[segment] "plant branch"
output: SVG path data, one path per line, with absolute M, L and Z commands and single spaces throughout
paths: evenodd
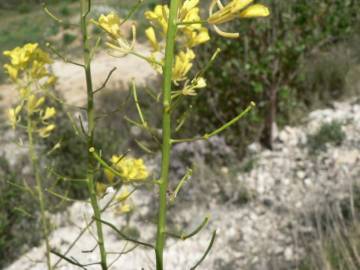
M 115 67 L 113 67 L 108 74 L 103 84 L 97 89 L 93 92 L 94 94 L 100 91 L 105 88 L 112 75 L 114 71 L 116 71 L 117 68 Z
M 171 143 L 175 144 L 173 143 L 193 142 L 199 140 L 207 140 L 212 137 L 222 132 L 237 122 L 242 118 L 256 106 L 254 102 L 251 102 L 249 106 L 242 112 L 237 116 L 219 128 L 209 133 L 207 133 L 202 136 L 192 138 L 178 139 L 173 139 L 172 138 Z
M 79 66 L 83 68 L 85 68 L 85 65 L 83 64 L 78 63 L 68 59 L 68 58 L 63 55 L 49 43 L 46 43 L 46 46 L 56 55 L 62 59 L 65 63 L 69 63 L 74 65 Z
M 80 20 L 82 39 L 85 77 L 86 79 L 87 101 L 87 118 L 88 122 L 87 135 L 87 149 L 90 149 L 94 145 L 95 117 L 95 113 L 94 98 L 92 77 L 91 70 L 91 53 L 88 35 L 88 21 L 87 16 L 90 12 L 91 8 L 91 0 L 80 0 L 80 5 L 81 13 Z M 98 203 L 96 193 L 96 186 L 94 177 L 96 169 L 96 164 L 93 156 L 88 151 L 87 172 L 87 177 L 88 181 L 87 184 L 90 197 L 90 200 L 94 215 L 97 219 L 101 219 L 101 212 Z M 97 242 L 99 246 L 99 250 L 102 270 L 108 270 L 107 260 L 107 256 L 105 247 L 102 223 L 96 220 Z
M 204 260 L 210 251 L 214 243 L 216 236 L 217 233 L 216 230 L 215 230 L 212 235 L 212 237 L 208 246 L 208 247 L 203 255 L 195 265 L 191 268 L 189 269 L 191 270 L 195 270 Z
M 185 240 L 190 238 L 194 236 L 198 233 L 208 224 L 209 219 L 208 215 L 199 226 L 194 229 L 191 233 L 178 235 L 174 233 L 166 233 L 170 236 L 174 238 L 179 238 L 177 239 Z
M 131 9 L 127 15 L 120 24 L 120 26 L 130 19 L 135 12 L 137 11 L 144 1 L 145 0 L 138 0 L 138 1 Z
M 104 224 L 108 226 L 116 232 L 121 237 L 125 240 L 131 242 L 135 243 L 135 244 L 144 246 L 145 247 L 155 249 L 155 248 L 152 244 L 146 243 L 142 241 L 137 240 L 130 237 L 129 237 L 122 232 L 118 229 L 117 230 L 116 226 L 111 223 L 104 220 L 97 220 Z M 96 219 L 95 217 L 94 219 Z

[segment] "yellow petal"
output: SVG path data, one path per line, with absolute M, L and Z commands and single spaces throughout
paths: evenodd
M 255 4 L 250 6 L 241 12 L 239 16 L 242 18 L 252 18 L 261 17 L 265 17 L 269 16 L 270 13 L 269 8 L 266 7 L 266 6 L 259 4 Z
M 11 65 L 7 64 L 5 64 L 4 67 L 5 70 L 7 74 L 8 74 L 11 79 L 15 81 L 17 79 L 18 75 L 18 69 Z
M 145 30 L 145 33 L 154 51 L 158 51 L 159 49 L 159 44 L 156 37 L 155 31 L 153 27 L 150 27 Z
M 120 23 L 121 21 L 119 16 L 113 12 L 112 12 L 107 15 L 101 15 L 96 23 L 97 24 L 107 32 L 113 36 L 115 37 L 119 37 L 120 35 Z
M 41 128 L 38 130 L 39 136 L 44 138 L 48 137 L 51 133 L 56 127 L 54 124 L 49 124 L 51 125 L 46 126 L 43 128 Z

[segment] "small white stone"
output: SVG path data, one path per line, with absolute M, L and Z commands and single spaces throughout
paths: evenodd
M 285 259 L 288 261 L 291 261 L 293 258 L 293 251 L 291 247 L 287 247 L 284 252 Z

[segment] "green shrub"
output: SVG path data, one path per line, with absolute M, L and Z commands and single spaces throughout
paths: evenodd
M 320 213 L 315 213 L 313 219 L 313 225 L 316 229 L 311 241 L 309 243 L 306 238 L 300 240 L 304 241 L 306 252 L 304 258 L 300 263 L 299 270 L 336 270 L 340 269 L 349 270 L 356 270 L 360 268 L 360 259 L 358 255 L 360 251 L 360 221 L 359 223 L 360 191 L 359 186 L 355 184 L 352 191 L 353 196 L 338 203 L 329 203 L 324 211 Z M 316 239 L 316 245 L 313 244 Z
M 240 153 L 244 152 L 246 144 L 260 138 L 265 145 L 271 147 L 272 137 L 272 127 L 274 122 L 280 125 L 293 123 L 321 101 L 321 104 L 327 104 L 330 100 L 322 100 L 314 96 L 336 98 L 343 96 L 344 81 L 343 76 L 347 69 L 346 59 L 341 61 L 340 66 L 336 61 L 340 55 L 331 59 L 332 45 L 344 42 L 359 29 L 359 14 L 354 11 L 360 8 L 360 1 L 338 0 L 317 1 L 295 0 L 290 1 L 274 0 L 267 0 L 268 4 L 272 7 L 272 14 L 270 20 L 241 22 L 234 26 L 235 32 L 240 31 L 241 36 L 237 43 L 212 34 L 213 44 L 197 52 L 200 56 L 200 67 L 209 61 L 217 46 L 223 51 L 207 73 L 209 89 L 199 94 L 196 98 L 189 101 L 183 106 L 192 106 L 193 112 L 184 130 L 196 131 L 200 134 L 219 126 L 241 112 L 252 100 L 257 104 L 257 108 L 233 128 L 231 132 L 226 132 L 227 141 L 234 145 L 238 145 Z M 304 66 L 312 66 L 308 59 L 319 58 L 323 52 L 328 54 L 327 60 L 321 60 L 318 65 L 323 68 L 312 70 L 305 70 Z M 327 85 L 321 89 L 321 83 L 325 81 Z M 318 73 L 310 78 L 309 72 Z M 323 70 L 326 65 L 328 70 Z
M 60 8 L 60 14 L 64 16 L 69 16 L 71 13 L 70 9 L 68 8 L 70 7 L 64 6 Z
M 315 134 L 311 135 L 308 136 L 308 141 L 307 139 L 308 146 L 310 150 L 310 153 L 316 153 L 320 151 L 324 151 L 327 149 L 327 145 L 329 144 L 336 145 L 340 145 L 345 138 L 346 136 L 341 127 L 342 127 L 341 123 L 337 122 L 338 121 L 334 121 L 332 122 L 323 124 Z
M 29 4 L 24 2 L 18 6 L 17 9 L 20 14 L 22 14 L 29 13 L 31 9 Z
M 39 225 L 36 213 L 36 209 L 37 201 L 26 192 L 25 192 L 16 185 L 22 185 L 22 179 L 20 175 L 16 173 L 16 170 L 11 170 L 7 161 L 4 157 L 0 157 L 0 211 L 0 267 L 2 270 L 4 266 L 26 251 L 26 246 L 31 246 L 36 245 L 39 241 L 41 236 L 40 235 Z M 32 233 L 20 233 L 25 231 Z
M 64 33 L 63 37 L 63 41 L 64 45 L 69 45 L 75 41 L 77 37 L 78 36 L 68 33 Z

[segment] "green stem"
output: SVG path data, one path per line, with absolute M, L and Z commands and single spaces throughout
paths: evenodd
M 170 163 L 171 141 L 171 94 L 172 74 L 172 70 L 174 59 L 175 40 L 177 27 L 176 23 L 179 0 L 170 0 L 170 6 L 168 24 L 168 28 L 166 40 L 165 59 L 163 83 L 163 108 L 162 147 L 162 153 L 161 174 L 159 184 L 159 206 L 157 231 L 155 251 L 156 255 L 156 270 L 163 270 L 163 253 L 166 237 L 166 223 L 167 203 L 166 196 L 168 187 L 169 167 Z
M 88 34 L 87 23 L 88 23 L 87 16 L 89 14 L 91 7 L 91 0 L 80 0 L 81 12 L 81 28 L 83 45 L 84 67 L 86 80 L 87 94 L 87 113 L 88 121 L 87 142 L 87 146 L 89 150 L 94 144 L 95 117 L 94 108 L 94 97 L 92 80 L 91 71 L 91 54 L 89 42 L 88 38 Z M 96 162 L 93 157 L 90 153 L 88 153 L 87 174 L 87 179 L 88 189 L 90 197 L 90 201 L 93 208 L 97 232 L 99 250 L 102 270 L 108 270 L 102 224 L 99 220 L 101 220 L 101 214 L 96 195 L 96 188 L 94 176 L 96 167 Z
M 48 221 L 46 215 L 45 200 L 43 191 L 42 180 L 40 175 L 39 166 L 39 162 L 37 154 L 35 148 L 33 134 L 33 124 L 30 113 L 29 113 L 27 117 L 28 118 L 27 125 L 27 131 L 29 147 L 29 155 L 35 177 L 36 187 L 36 191 L 39 204 L 41 220 L 43 234 L 45 239 L 46 255 L 47 266 L 48 270 L 52 270 L 50 255 L 49 232 L 49 226 Z

